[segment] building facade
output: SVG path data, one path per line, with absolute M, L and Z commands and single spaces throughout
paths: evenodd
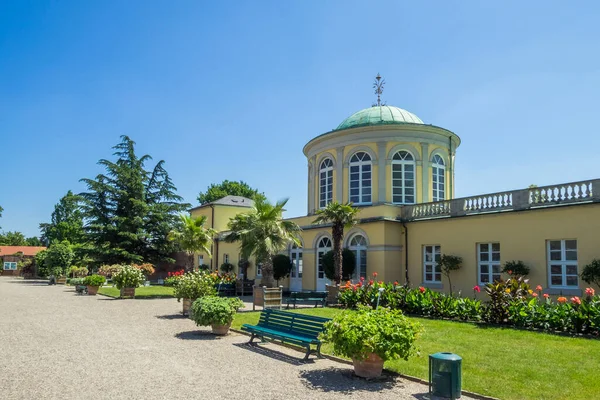
M 314 223 L 316 211 L 333 201 L 350 202 L 360 209 L 358 225 L 345 233 L 344 246 L 356 253 L 355 280 L 377 272 L 379 279 L 446 291 L 450 289 L 437 264 L 441 254 L 457 255 L 463 258 L 463 268 L 452 273 L 453 290 L 471 293 L 473 286 L 488 283 L 501 276 L 502 264 L 512 260 L 522 260 L 531 268 L 530 283 L 543 286 L 549 294 L 579 295 L 587 284 L 579 278 L 582 267 L 595 258 L 600 258 L 600 241 L 595 234 L 600 227 L 600 179 L 459 198 L 454 197 L 454 159 L 461 140 L 455 133 L 437 126 L 426 124 L 414 114 L 393 106 L 375 106 L 357 112 L 346 119 L 334 130 L 316 137 L 307 143 L 303 150 L 308 162 L 307 191 L 307 215 L 291 219 L 302 227 L 302 247 L 291 246 L 287 251 L 295 266 L 291 278 L 279 283 L 291 290 L 323 290 L 329 282 L 324 274 L 321 258 L 332 247 L 331 228 Z M 252 205 L 249 199 L 226 199 L 191 210 L 193 215 L 207 215 L 210 226 L 219 231 L 226 231 L 229 218 L 239 212 L 247 212 Z M 220 243 L 217 239 L 212 260 L 198 259 L 198 263 L 211 263 L 213 269 L 225 261 L 235 264 L 240 260 L 237 244 Z M 247 277 L 260 279 L 260 266 L 251 264 Z

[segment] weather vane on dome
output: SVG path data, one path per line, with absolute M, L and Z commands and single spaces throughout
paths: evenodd
M 372 105 L 373 106 L 380 106 L 382 105 L 381 100 L 381 95 L 383 92 L 385 81 L 380 75 L 379 73 L 378 73 L 373 84 L 373 89 L 375 89 L 375 91 L 374 91 L 377 96 L 377 103 Z M 385 105 L 385 103 L 382 104 Z

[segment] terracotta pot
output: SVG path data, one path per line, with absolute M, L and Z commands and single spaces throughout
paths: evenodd
M 99 289 L 99 286 L 91 286 L 87 285 L 87 291 L 88 295 L 96 295 Z
M 384 364 L 384 360 L 380 358 L 377 354 L 371 353 L 367 358 L 363 360 L 359 360 L 353 359 L 354 371 L 357 376 L 365 378 L 376 378 L 381 376 Z
M 230 327 L 232 323 L 231 322 L 225 325 L 218 325 L 214 324 L 210 326 L 212 326 L 212 334 L 217 335 L 227 335 L 229 331 Z
M 190 311 L 193 300 L 191 299 L 184 298 L 182 303 L 183 305 L 183 315 L 190 315 Z
M 121 298 L 125 297 L 129 297 L 134 298 L 135 296 L 135 288 L 129 287 L 131 288 L 121 288 L 120 291 L 120 296 Z

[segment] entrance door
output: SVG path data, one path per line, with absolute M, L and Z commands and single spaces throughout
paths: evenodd
M 303 270 L 302 261 L 302 248 L 297 246 L 294 244 L 290 250 L 290 258 L 292 262 L 292 270 L 290 276 L 290 291 L 302 291 L 302 274 Z
M 328 237 L 323 237 L 319 242 L 317 248 L 317 252 L 316 287 L 317 291 L 326 291 L 326 284 L 331 283 L 326 277 L 324 273 L 324 268 L 322 260 L 324 254 L 331 251 L 332 245 L 331 241 Z

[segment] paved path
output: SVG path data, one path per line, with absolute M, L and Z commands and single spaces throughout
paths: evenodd
M 427 386 L 390 376 L 385 382 L 371 383 L 352 377 L 350 366 L 327 360 L 301 363 L 302 354 L 274 344 L 262 345 L 257 348 L 245 345 L 247 337 L 235 334 L 222 338 L 213 337 L 207 328 L 199 328 L 190 320 L 180 317 L 181 304 L 173 299 L 141 300 L 115 300 L 102 296 L 78 296 L 71 287 L 49 286 L 44 283 L 4 277 L 0 280 L 0 396 L 3 400 L 22 399 L 210 399 L 337 399 L 427 399 Z

